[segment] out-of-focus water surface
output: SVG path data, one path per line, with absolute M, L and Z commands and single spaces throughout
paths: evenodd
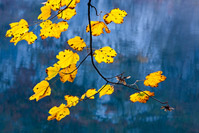
M 158 88 L 148 88 L 139 83 L 141 89 L 148 89 L 155 92 L 156 98 L 165 101 L 169 101 L 170 105 L 174 107 L 176 111 L 170 112 L 165 112 L 160 109 L 161 105 L 155 101 L 150 99 L 146 104 L 136 103 L 130 103 L 129 96 L 136 91 L 119 86 L 115 88 L 115 92 L 110 96 L 103 96 L 101 99 L 89 100 L 82 102 L 75 107 L 71 108 L 71 114 L 59 122 L 55 120 L 47 122 L 48 111 L 51 107 L 60 105 L 64 100 L 64 94 L 81 96 L 88 89 L 94 87 L 98 89 L 105 83 L 97 74 L 92 67 L 89 59 L 82 65 L 78 71 L 77 77 L 73 83 L 67 83 L 63 84 L 59 81 L 55 84 L 51 86 L 52 92 L 51 97 L 46 97 L 38 102 L 27 100 L 33 94 L 32 87 L 46 77 L 45 69 L 57 61 L 55 57 L 58 52 L 68 48 L 66 41 L 75 36 L 80 36 L 89 44 L 89 34 L 85 32 L 85 28 L 88 23 L 87 18 L 87 0 L 82 0 L 77 6 L 77 15 L 72 18 L 69 22 L 69 30 L 63 33 L 60 39 L 55 39 L 49 38 L 45 40 L 38 39 L 34 44 L 29 45 L 24 41 L 19 42 L 16 47 L 9 42 L 9 38 L 4 38 L 6 31 L 10 28 L 9 23 L 18 21 L 22 18 L 26 19 L 29 23 L 35 22 L 40 10 L 42 0 L 0 0 L 0 14 L 1 18 L 0 25 L 0 47 L 0 126 L 1 132 L 133 132 L 137 133 L 144 132 L 199 132 L 199 124 L 198 120 L 199 116 L 199 53 L 199 0 L 193 0 L 122 0 L 93 0 L 93 5 L 100 11 L 108 12 L 113 8 L 119 8 L 125 10 L 128 14 L 122 25 L 111 24 L 108 26 L 111 30 L 111 34 L 105 34 L 99 37 L 94 37 L 94 47 L 99 48 L 103 46 L 110 46 L 116 50 L 118 54 L 114 64 L 101 64 L 97 66 L 105 76 L 109 77 L 122 72 L 133 77 L 127 83 L 132 83 L 137 79 L 144 79 L 147 74 L 155 71 L 162 70 L 167 77 L 166 81 L 160 84 Z M 92 20 L 99 20 L 103 18 L 96 17 L 93 9 Z M 39 36 L 39 27 L 34 31 Z M 86 53 L 86 51 L 81 54 L 81 61 Z

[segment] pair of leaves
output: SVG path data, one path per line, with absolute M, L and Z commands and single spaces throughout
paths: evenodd
M 124 20 L 122 19 L 128 14 L 123 10 L 121 10 L 118 8 L 111 10 L 110 13 L 105 14 L 103 17 L 103 18 L 105 22 L 105 23 L 101 21 L 91 21 L 91 27 L 92 35 L 94 36 L 98 36 L 105 33 L 104 32 L 103 30 L 105 29 L 106 32 L 109 33 L 111 32 L 108 28 L 106 24 L 108 24 L 112 22 L 116 23 L 117 24 L 122 24 Z M 90 30 L 89 24 L 88 26 L 87 24 L 86 31 L 87 32 L 91 31 Z
M 135 93 L 130 96 L 130 100 L 133 102 L 147 103 L 145 102 L 147 102 L 150 96 L 154 96 L 154 92 L 146 91 L 141 92 Z
M 150 73 L 150 74 L 146 76 L 146 80 L 144 80 L 144 84 L 145 86 L 158 87 L 158 83 L 159 83 L 165 80 L 166 78 L 166 76 L 160 74 L 164 73 L 161 71 L 156 71 L 158 72 Z
M 84 100 L 86 97 L 90 99 L 94 99 L 96 97 L 94 97 L 98 92 L 99 94 L 99 96 L 100 98 L 105 95 L 111 95 L 114 91 L 114 87 L 110 85 L 103 85 L 97 92 L 96 89 L 92 88 L 93 89 L 86 90 L 88 91 L 81 96 L 81 100 Z
M 60 22 L 56 24 L 57 23 L 52 23 L 52 21 L 48 20 L 43 22 L 40 24 L 40 26 L 42 29 L 40 31 L 40 35 L 42 39 L 46 39 L 48 37 L 54 37 L 58 39 L 59 37 L 60 39 L 61 32 L 63 32 L 67 30 L 69 26 L 67 22 L 63 21 Z
M 57 17 L 60 19 L 61 18 L 65 20 L 69 20 L 70 19 L 75 15 L 76 15 L 76 10 L 74 8 L 77 6 L 75 5 L 81 1 L 79 0 L 72 0 L 72 3 L 71 0 L 48 0 L 44 6 L 42 7 L 41 8 L 41 13 L 38 17 L 39 20 L 47 20 L 51 15 L 51 9 L 55 11 L 59 10 Z M 66 6 L 67 6 L 69 7 L 64 10 L 65 11 L 60 10 L 61 7 Z M 70 2 L 70 6 L 69 4 Z
M 35 43 L 34 42 L 37 38 L 37 37 L 33 32 L 29 32 L 29 28 L 28 23 L 26 20 L 22 19 L 18 22 L 15 22 L 10 24 L 11 29 L 9 29 L 6 33 L 6 37 L 11 37 L 13 38 L 9 41 L 12 42 L 13 42 L 15 46 L 19 41 L 23 40 L 26 40 L 28 43 L 29 44 Z

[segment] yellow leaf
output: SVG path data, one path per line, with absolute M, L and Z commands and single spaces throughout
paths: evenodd
M 29 44 L 35 43 L 34 42 L 37 38 L 37 36 L 32 32 L 27 32 L 23 34 L 20 36 L 14 37 L 9 41 L 12 42 L 13 42 L 15 46 L 19 41 L 23 40 L 26 40 L 28 43 Z
M 60 22 L 56 24 L 57 23 L 53 23 L 49 20 L 42 22 L 40 25 L 42 29 L 40 31 L 40 35 L 42 39 L 46 39 L 48 37 L 54 37 L 58 39 L 59 37 L 60 39 L 61 32 L 66 31 L 68 28 L 68 23 L 64 21 Z
M 85 46 L 86 48 L 86 44 L 82 38 L 78 36 L 77 36 L 73 38 L 68 40 L 67 42 L 72 49 L 73 47 L 73 49 L 78 51 L 82 51 Z
M 166 76 L 160 74 L 164 73 L 162 71 L 158 71 L 153 73 L 152 73 L 147 76 L 146 75 L 146 80 L 144 80 L 144 84 L 145 86 L 158 87 L 158 83 L 159 83 L 165 80 L 166 78 Z
M 62 12 L 61 11 L 58 12 L 61 12 L 60 14 L 57 15 L 57 16 L 60 20 L 61 18 L 65 20 L 69 20 L 74 16 L 76 15 L 76 10 L 74 9 L 68 8 L 63 11 Z
M 95 60 L 99 63 L 103 62 L 108 63 L 113 63 L 114 59 L 113 56 L 114 58 L 117 54 L 115 50 L 108 46 L 104 47 L 98 50 L 95 50 L 94 54 Z
M 60 6 L 61 0 L 48 0 L 46 4 L 46 5 L 51 7 L 52 10 L 56 11 L 60 9 L 61 5 Z M 62 1 L 63 1 L 64 0 L 62 0 Z
M 71 0 L 63 0 L 61 1 L 61 6 L 68 6 L 68 8 L 75 8 L 77 3 L 79 3 L 80 2 L 80 0 L 74 0 L 71 2 Z M 69 3 L 70 3 L 70 6 Z M 68 5 L 69 5 L 69 6 Z
M 106 32 L 109 33 L 111 32 L 108 28 L 104 22 L 98 21 L 91 21 L 91 27 L 92 31 L 91 29 L 92 33 L 93 36 L 98 36 L 102 34 L 103 33 L 104 33 L 103 29 L 105 29 Z M 89 32 L 90 31 L 89 24 L 86 28 L 86 32 Z
M 146 91 L 141 92 L 135 93 L 130 96 L 130 100 L 133 102 L 147 103 L 146 102 L 148 101 L 149 97 L 150 96 L 154 96 L 154 92 Z
M 64 97 L 67 102 L 67 107 L 76 106 L 79 101 L 79 98 L 76 96 L 69 95 L 65 95 L 65 97 Z
M 41 7 L 41 13 L 38 17 L 39 20 L 47 20 L 51 15 L 51 9 L 50 5 L 43 5 L 45 6 Z
M 61 82 L 65 83 L 66 81 L 73 82 L 76 76 L 77 72 L 78 71 L 74 69 L 76 69 L 76 64 L 72 64 L 67 67 L 62 69 L 59 73 Z M 71 73 L 72 72 L 74 73 Z
M 55 119 L 58 121 L 59 121 L 67 115 L 71 114 L 70 113 L 70 112 L 66 105 L 62 103 L 59 107 L 56 106 L 52 107 L 49 111 L 50 116 L 48 116 L 47 120 L 49 121 Z
M 44 79 L 47 80 L 51 80 L 53 78 L 59 73 L 60 67 L 58 64 L 54 64 L 54 65 L 52 68 L 51 66 L 46 69 L 46 75 L 47 73 L 48 77 Z
M 44 80 L 42 81 L 36 85 L 33 89 L 33 90 L 35 94 L 30 97 L 29 100 L 33 100 L 36 99 L 36 101 L 37 101 L 43 98 L 44 97 L 49 96 L 51 93 L 51 89 L 48 82 Z
M 114 87 L 110 85 L 104 85 L 97 91 L 99 92 L 99 96 L 100 98 L 104 95 L 111 95 L 114 91 Z
M 76 64 L 77 62 L 78 60 L 79 62 L 79 55 L 77 53 L 73 53 L 71 50 L 67 49 L 64 51 L 59 52 L 59 54 L 55 57 L 60 60 L 57 62 L 61 67 L 61 68 L 65 68 L 72 64 Z
M 80 100 L 83 101 L 81 100 L 85 99 L 85 97 L 89 98 L 90 99 L 94 99 L 94 95 L 99 92 L 95 90 L 97 89 L 92 88 L 92 89 L 87 90 L 87 92 L 86 93 L 82 95 Z
M 109 23 L 113 22 L 117 24 L 119 24 L 123 23 L 123 18 L 128 14 L 123 10 L 121 10 L 118 8 L 111 10 L 111 12 L 104 15 L 103 18 L 106 24 L 110 24 Z
M 25 33 L 29 31 L 29 27 L 27 21 L 23 19 L 22 18 L 19 22 L 15 22 L 10 24 L 11 29 L 6 32 L 6 37 L 13 37 L 11 36 L 15 37 L 19 37 Z

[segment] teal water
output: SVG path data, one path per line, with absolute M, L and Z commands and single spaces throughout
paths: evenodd
M 80 68 L 74 83 L 68 83 L 62 84 L 59 80 L 52 87 L 52 93 L 50 97 L 46 97 L 38 102 L 27 100 L 33 93 L 32 89 L 35 85 L 46 77 L 45 69 L 53 64 L 57 61 L 55 57 L 58 52 L 68 48 L 66 41 L 75 36 L 80 36 L 89 44 L 89 34 L 85 32 L 85 28 L 88 23 L 87 18 L 87 0 L 82 0 L 77 6 L 77 15 L 72 18 L 69 22 L 69 30 L 63 33 L 60 39 L 49 38 L 45 40 L 38 39 L 34 44 L 29 45 L 24 41 L 20 42 L 15 46 L 9 42 L 9 38 L 4 38 L 6 31 L 10 28 L 9 23 L 18 21 L 22 18 L 26 19 L 29 23 L 35 22 L 40 10 L 42 0 L 0 0 L 0 17 L 1 15 L 0 28 L 0 86 L 0 132 L 80 132 L 118 132 L 139 133 L 146 132 L 169 133 L 199 132 L 199 112 L 199 53 L 199 0 L 193 0 L 186 1 L 182 0 L 127 0 L 123 1 L 119 0 L 93 0 L 93 5 L 100 11 L 108 12 L 113 8 L 119 8 L 125 10 L 128 14 L 122 25 L 109 24 L 110 31 L 111 29 L 111 34 L 105 34 L 99 37 L 94 37 L 94 47 L 99 48 L 103 46 L 110 46 L 116 50 L 118 54 L 113 64 L 103 64 L 96 65 L 107 78 L 125 71 L 126 76 L 131 75 L 132 78 L 127 81 L 132 84 L 136 79 L 144 79 L 146 75 L 152 72 L 162 70 L 167 77 L 166 81 L 161 83 L 158 88 L 149 88 L 139 83 L 140 88 L 144 90 L 147 89 L 154 91 L 157 98 L 163 101 L 168 101 L 171 106 L 176 109 L 172 112 L 165 112 L 160 109 L 161 105 L 155 101 L 151 99 L 145 104 L 137 103 L 130 103 L 129 96 L 136 91 L 120 86 L 115 87 L 115 92 L 110 96 L 105 96 L 100 99 L 90 100 L 80 103 L 75 107 L 71 108 L 71 114 L 59 122 L 55 120 L 47 122 L 48 111 L 51 107 L 60 105 L 64 100 L 64 95 L 74 95 L 81 96 L 86 90 L 94 87 L 99 89 L 105 82 L 97 74 L 92 67 L 89 58 Z M 92 20 L 100 20 L 100 17 L 96 17 L 93 9 Z M 39 36 L 39 28 L 36 28 L 35 33 Z M 81 54 L 81 60 L 85 56 L 86 51 Z

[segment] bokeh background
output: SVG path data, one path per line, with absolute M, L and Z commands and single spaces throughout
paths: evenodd
M 144 79 L 147 74 L 157 71 L 162 70 L 167 77 L 166 81 L 161 83 L 158 88 L 145 87 L 143 83 L 139 83 L 140 88 L 144 90 L 147 89 L 155 92 L 156 98 L 165 101 L 169 101 L 170 105 L 176 109 L 172 112 L 165 112 L 159 108 L 162 105 L 151 99 L 145 104 L 139 103 L 133 103 L 129 101 L 129 96 L 136 91 L 120 86 L 115 87 L 115 92 L 110 96 L 103 96 L 101 99 L 89 100 L 80 103 L 75 107 L 70 108 L 71 114 L 59 122 L 55 120 L 47 122 L 48 111 L 51 107 L 60 105 L 64 100 L 64 94 L 81 96 L 86 90 L 94 87 L 98 89 L 105 83 L 102 78 L 100 78 L 92 67 L 89 58 L 80 68 L 74 83 L 67 83 L 63 84 L 59 81 L 52 85 L 52 93 L 50 97 L 46 97 L 38 102 L 27 100 L 33 93 L 32 89 L 35 85 L 46 77 L 45 69 L 53 64 L 58 60 L 55 57 L 59 51 L 69 48 L 66 41 L 75 36 L 81 36 L 89 45 L 89 34 L 84 30 L 88 23 L 87 16 L 87 0 L 83 0 L 76 6 L 77 14 L 69 22 L 69 30 L 63 33 L 60 39 L 49 38 L 45 40 L 38 39 L 34 44 L 29 45 L 24 41 L 19 42 L 16 47 L 9 42 L 10 38 L 5 38 L 5 34 L 9 28 L 9 23 L 18 21 L 22 18 L 26 19 L 31 25 L 37 22 L 37 17 L 40 13 L 40 9 L 42 0 L 0 0 L 0 96 L 0 132 L 87 132 L 130 132 L 134 133 L 151 132 L 159 132 L 163 133 L 174 132 L 199 132 L 199 124 L 198 120 L 199 116 L 199 33 L 199 0 L 97 0 L 93 0 L 93 5 L 100 11 L 108 12 L 114 8 L 119 8 L 125 10 L 128 14 L 123 24 L 119 25 L 113 24 L 108 25 L 112 33 L 102 35 L 99 37 L 94 37 L 94 47 L 99 48 L 103 46 L 110 46 L 116 50 L 118 54 L 113 64 L 106 64 L 102 63 L 97 66 L 107 78 L 125 71 L 126 76 L 131 75 L 132 78 L 127 81 L 132 84 L 136 79 Z M 92 20 L 102 20 L 102 17 L 96 17 L 93 9 Z M 87 54 L 86 49 L 81 55 L 81 60 Z M 39 36 L 39 26 L 33 31 Z

